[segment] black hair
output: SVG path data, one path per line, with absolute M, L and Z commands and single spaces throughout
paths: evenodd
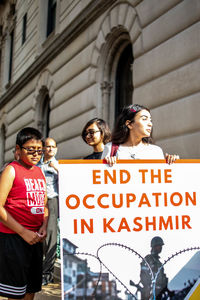
M 104 145 L 111 141 L 111 132 L 107 123 L 102 119 L 96 118 L 92 118 L 94 119 L 89 120 L 84 127 L 81 135 L 83 140 L 87 143 L 86 140 L 86 135 L 85 135 L 87 128 L 91 125 L 95 123 L 100 131 L 102 136 L 103 136 L 103 143 Z
M 39 140 L 41 141 L 44 146 L 44 141 L 41 132 L 36 129 L 32 127 L 26 127 L 24 128 L 18 132 L 16 139 L 16 145 L 17 145 L 21 148 L 27 141 L 32 139 Z
M 112 143 L 117 144 L 121 144 L 125 143 L 128 139 L 129 135 L 129 129 L 126 125 L 126 121 L 129 120 L 132 122 L 134 122 L 135 117 L 138 112 L 142 110 L 147 110 L 149 113 L 150 111 L 147 107 L 137 104 L 131 104 L 133 105 L 125 106 L 122 111 L 118 117 L 114 128 L 112 134 Z M 152 137 L 145 137 L 141 140 L 145 143 L 152 143 Z

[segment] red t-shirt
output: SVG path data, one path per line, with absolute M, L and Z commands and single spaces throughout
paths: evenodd
M 15 161 L 9 164 L 15 169 L 15 177 L 12 188 L 9 193 L 4 207 L 12 216 L 16 221 L 26 228 L 36 232 L 40 228 L 43 223 L 44 217 L 44 204 L 46 187 L 46 183 L 44 175 L 39 167 L 35 166 L 31 169 L 25 169 L 19 162 Z M 4 225 L 0 221 L 0 232 L 7 233 L 16 233 Z

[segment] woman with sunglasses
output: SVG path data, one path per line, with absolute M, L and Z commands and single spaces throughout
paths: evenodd
M 102 156 L 102 160 L 104 157 L 111 167 L 116 161 L 116 158 L 121 159 L 164 159 L 164 155 L 162 149 L 157 146 L 152 144 L 152 121 L 151 117 L 150 110 L 142 105 L 135 104 L 124 107 L 124 108 L 118 118 L 114 129 L 112 135 L 112 143 L 108 143 L 104 149 Z M 166 154 L 166 159 L 169 164 L 173 163 L 180 156 Z
M 87 122 L 82 131 L 82 137 L 85 142 L 90 146 L 93 148 L 93 153 L 83 158 L 86 159 L 101 159 L 102 154 L 104 149 L 104 145 L 108 143 L 109 142 L 111 137 L 111 133 L 107 123 L 103 120 L 98 118 L 94 118 Z

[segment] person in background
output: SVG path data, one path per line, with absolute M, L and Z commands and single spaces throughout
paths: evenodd
M 83 139 L 89 146 L 93 147 L 93 153 L 83 158 L 86 159 L 101 159 L 102 154 L 104 149 L 104 145 L 108 143 L 109 142 L 111 137 L 111 133 L 107 123 L 103 120 L 98 118 L 94 118 L 87 122 L 82 131 L 82 137 Z
M 105 147 L 102 155 L 102 159 L 106 159 L 107 163 L 111 166 L 116 163 L 116 159 L 165 159 L 162 149 L 158 146 L 152 144 L 152 130 L 153 126 L 150 111 L 149 109 L 141 105 L 134 104 L 124 107 L 124 108 L 118 118 L 112 134 L 112 142 L 108 143 Z M 166 159 L 169 164 L 173 163 L 180 156 L 166 154 Z
M 45 177 L 41 171 L 36 165 L 39 161 L 43 152 L 43 139 L 41 134 L 37 129 L 30 127 L 25 127 L 17 134 L 15 156 L 18 159 L 10 163 L 5 167 L 0 177 L 0 296 L 6 297 L 10 300 L 14 299 L 33 300 L 35 293 L 41 290 L 42 282 L 42 264 L 43 254 L 42 243 L 46 237 L 48 217 L 48 212 Z
M 57 153 L 57 146 L 56 141 L 52 138 L 49 137 L 45 139 L 44 154 L 38 165 L 42 170 L 44 174 L 46 179 L 47 189 L 47 194 L 49 210 L 49 215 L 50 213 L 49 220 L 47 230 L 47 235 L 46 239 L 43 244 L 43 280 L 42 284 L 46 285 L 49 283 L 53 283 L 54 266 L 56 258 L 57 240 L 57 230 L 58 208 L 58 162 L 55 157 Z

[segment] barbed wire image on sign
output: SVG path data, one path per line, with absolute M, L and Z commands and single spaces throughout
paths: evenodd
M 132 248 L 122 244 L 118 243 L 109 243 L 102 245 L 97 251 L 97 256 L 99 260 L 100 260 L 103 265 L 116 280 L 124 287 L 126 292 L 130 294 L 134 299 L 137 299 L 137 296 L 133 294 L 127 286 L 113 273 L 113 271 L 108 268 L 105 264 L 100 257 L 100 250 L 101 250 L 106 247 L 119 247 L 125 250 L 127 250 L 138 257 L 139 259 L 144 260 L 149 268 L 149 271 L 152 277 L 152 281 L 153 279 L 153 273 L 148 263 L 145 259 L 144 257 L 143 257 L 136 251 Z
M 94 298 L 90 298 L 95 300 L 97 296 L 106 296 L 105 292 L 102 288 L 104 282 L 108 282 L 113 284 L 112 286 L 116 291 L 116 296 L 119 291 L 118 285 L 122 287 L 126 296 L 126 299 L 146 300 L 157 300 L 161 299 L 166 300 L 176 300 L 184 299 L 199 277 L 194 278 L 192 282 L 189 282 L 180 290 L 173 291 L 168 288 L 168 279 L 164 272 L 164 267 L 171 261 L 182 254 L 191 251 L 196 251 L 200 250 L 200 247 L 194 247 L 188 248 L 178 251 L 170 256 L 162 263 L 155 260 L 155 252 L 153 258 L 149 255 L 144 257 L 137 251 L 130 247 L 120 243 L 111 242 L 101 245 L 97 250 L 96 254 L 92 254 L 87 252 L 81 252 L 75 251 L 72 253 L 67 253 L 69 262 L 73 260 L 76 260 L 79 267 L 79 273 L 76 282 L 64 289 L 64 296 L 73 294 L 79 297 L 84 294 Z M 140 265 L 141 269 L 140 274 L 140 280 L 137 284 L 130 278 L 129 284 L 122 279 L 106 262 L 106 258 L 103 251 L 110 248 L 114 257 L 116 253 L 116 248 L 122 249 L 121 257 L 117 254 L 116 260 L 116 264 L 125 257 L 127 252 L 140 260 Z M 154 237 L 151 241 L 152 250 L 153 249 L 158 246 L 162 246 L 163 240 L 159 237 Z M 94 259 L 100 267 L 96 267 L 96 271 L 90 270 L 91 264 L 87 262 L 88 258 Z M 68 279 L 63 271 L 65 287 Z M 129 285 L 135 288 L 134 293 L 129 287 Z M 112 277 L 112 280 L 109 279 L 109 273 Z M 162 252 L 158 250 L 157 254 Z M 125 299 L 119 297 L 116 299 Z M 103 271 L 103 267 L 107 272 Z M 158 264 L 156 270 L 156 263 Z M 165 284 L 161 285 L 163 281 Z M 83 259 L 84 256 L 87 259 Z M 145 275 L 146 277 L 146 283 L 145 280 Z M 148 285 L 146 285 L 148 280 Z

